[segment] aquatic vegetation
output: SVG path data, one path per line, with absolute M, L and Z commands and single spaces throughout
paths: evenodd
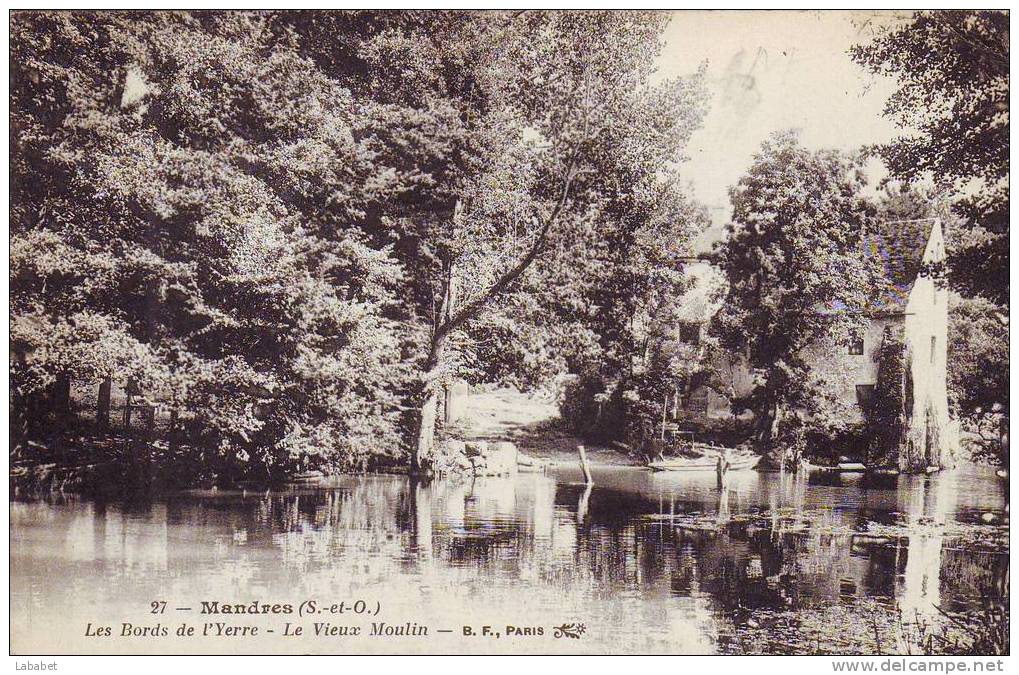
M 1007 592 L 1003 597 L 983 596 L 978 606 L 968 611 L 950 611 L 937 607 L 943 620 L 936 622 L 915 612 L 912 618 L 901 616 L 897 628 L 897 635 L 907 654 L 934 655 L 1009 655 L 1009 596 Z

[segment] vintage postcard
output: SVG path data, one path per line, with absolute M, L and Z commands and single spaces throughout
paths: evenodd
M 24 11 L 9 13 L 9 419 L 10 652 L 19 670 L 47 669 L 47 657 L 82 655 L 630 655 L 828 655 L 835 669 L 855 669 L 853 657 L 981 656 L 969 670 L 998 670 L 1009 651 L 1009 12 L 1005 10 L 801 11 L 460 10 Z

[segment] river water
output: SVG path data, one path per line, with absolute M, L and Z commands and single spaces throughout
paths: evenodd
M 596 468 L 594 489 L 585 489 L 573 468 L 559 468 L 547 474 L 422 484 L 401 476 L 339 477 L 324 485 L 272 491 L 189 492 L 123 501 L 99 501 L 71 496 L 11 502 L 11 612 L 13 653 L 868 653 L 904 651 L 903 620 L 937 626 L 943 618 L 936 608 L 966 612 L 1008 592 L 1007 483 L 986 469 L 968 468 L 931 476 L 874 477 L 738 473 L 719 491 L 713 474 L 655 474 L 636 468 Z M 202 603 L 279 605 L 276 613 L 236 615 L 202 613 Z M 224 635 L 230 625 L 246 635 Z M 176 636 L 182 625 L 196 634 Z

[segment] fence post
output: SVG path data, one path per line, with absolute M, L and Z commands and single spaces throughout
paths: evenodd
M 134 379 L 129 378 L 127 381 L 124 419 L 125 431 L 130 434 L 131 425 L 133 398 L 133 396 L 137 388 L 137 386 Z
M 112 378 L 106 377 L 101 382 L 99 386 L 97 408 L 97 415 L 96 420 L 98 427 L 102 430 L 106 430 L 109 428 L 110 418 Z
M 65 373 L 58 376 L 52 387 L 52 401 L 53 409 L 58 417 L 64 418 L 70 416 L 70 396 L 71 380 L 69 375 Z

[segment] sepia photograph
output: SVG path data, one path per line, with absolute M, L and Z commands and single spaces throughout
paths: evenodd
M 392 9 L 326 10 L 12 9 L 9 13 L 9 654 L 17 670 L 58 670 L 53 657 L 139 655 L 558 655 L 823 656 L 809 671 L 928 670 L 929 657 L 961 657 L 959 671 L 998 672 L 1009 653 L 1009 10 Z

